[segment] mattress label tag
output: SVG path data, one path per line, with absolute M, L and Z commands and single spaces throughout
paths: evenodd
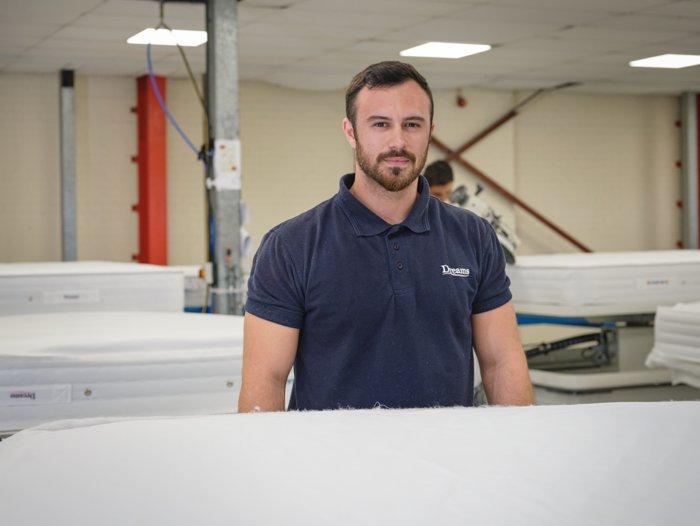
M 62 290 L 58 291 L 43 292 L 43 299 L 45 304 L 81 304 L 98 303 L 100 300 L 99 290 Z
M 23 386 L 0 386 L 0 406 L 48 405 L 52 404 L 71 403 L 71 384 L 61 384 L 59 385 Z
M 678 286 L 678 281 L 676 278 L 666 277 L 649 277 L 647 278 L 640 278 L 636 280 L 636 286 L 637 290 L 662 289 L 674 288 Z

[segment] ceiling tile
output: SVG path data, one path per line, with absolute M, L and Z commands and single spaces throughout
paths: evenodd
M 543 24 L 507 22 L 501 22 L 485 23 L 481 20 L 473 20 L 464 15 L 458 17 L 443 18 L 435 20 L 407 29 L 388 33 L 381 38 L 386 40 L 400 39 L 405 40 L 410 38 L 416 45 L 428 41 L 441 41 L 492 44 L 511 42 L 518 39 L 544 34 L 555 30 L 558 26 L 554 24 Z
M 295 9 L 306 11 L 315 11 L 320 12 L 325 11 L 333 13 L 368 13 L 394 15 L 402 13 L 410 13 L 415 16 L 424 16 L 430 18 L 451 14 L 459 11 L 470 5 L 478 5 L 484 1 L 477 0 L 454 2 L 415 0 L 354 0 L 350 3 L 346 0 L 307 0 L 298 4 Z
M 584 40 L 592 42 L 599 40 L 611 42 L 628 42 L 642 45 L 651 42 L 657 42 L 673 40 L 692 35 L 691 32 L 683 33 L 685 32 L 670 30 L 663 30 L 653 31 L 642 29 L 618 28 L 611 28 L 587 26 L 585 27 L 576 27 L 566 30 L 558 31 L 549 35 L 562 38 Z
M 608 18 L 613 15 L 602 10 L 570 9 L 562 9 L 551 7 L 535 7 L 522 1 L 519 5 L 504 5 L 492 4 L 475 6 L 462 12 L 461 16 L 476 20 L 556 25 L 562 26 L 586 23 Z
M 700 20 L 690 17 L 674 17 L 658 15 L 642 14 L 633 14 L 611 17 L 588 24 L 588 27 L 618 29 L 641 30 L 647 32 L 661 32 L 665 33 L 674 32 L 684 32 L 691 33 L 700 31 Z
M 586 0 L 585 4 L 585 8 L 605 11 L 610 12 L 628 12 L 651 8 L 668 4 L 670 0 Z M 534 7 L 553 8 L 561 9 L 570 8 L 575 8 L 580 9 L 583 3 L 579 0 L 527 0 L 527 4 Z M 490 0 L 492 3 L 505 5 L 522 6 L 523 0 Z
M 103 0 L 63 0 L 57 1 L 35 0 L 3 0 L 2 5 L 2 15 L 29 19 L 26 23 L 55 23 L 64 24 L 69 22 L 79 16 L 83 13 L 88 12 L 98 6 Z
M 670 16 L 693 17 L 700 18 L 700 2 L 697 0 L 688 0 L 684 1 L 677 1 L 654 7 L 642 9 L 642 13 L 657 14 Z

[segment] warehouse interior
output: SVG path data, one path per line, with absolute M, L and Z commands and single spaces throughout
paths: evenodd
M 0 524 L 170 524 L 369 523 L 481 523 L 695 524 L 700 460 L 691 440 L 700 424 L 700 0 L 212 0 L 4 0 L 0 25 L 0 472 Z M 520 353 L 536 403 L 510 403 L 494 394 L 495 373 L 475 342 L 466 344 L 466 372 L 448 370 L 445 377 L 468 377 L 466 403 L 393 403 L 378 396 L 374 405 L 296 406 L 305 386 L 332 381 L 321 374 L 306 380 L 312 353 L 305 347 L 318 328 L 282 323 L 299 340 L 279 387 L 284 407 L 268 414 L 265 403 L 247 405 L 240 391 L 263 367 L 253 353 L 265 331 L 272 342 L 275 322 L 253 334 L 258 293 L 290 278 L 280 271 L 254 285 L 254 262 L 266 257 L 271 232 L 344 191 L 341 177 L 361 167 L 343 129 L 348 86 L 359 71 L 387 60 L 409 64 L 428 81 L 433 121 L 425 165 L 446 160 L 454 176 L 446 201 L 490 225 L 501 249 Z M 331 288 L 320 293 L 339 306 L 319 315 L 310 306 L 316 287 L 303 290 L 307 319 L 329 328 L 331 315 L 342 310 L 344 330 L 364 334 L 361 321 L 383 300 L 361 296 L 362 269 L 333 276 Z M 289 254 L 283 258 L 308 286 L 328 244 L 321 241 L 301 269 Z M 456 282 L 478 279 L 487 271 L 447 260 L 441 271 Z M 349 364 L 337 329 L 322 337 L 327 360 Z M 422 56 L 414 49 L 426 43 L 466 46 L 460 57 Z M 478 343 L 478 310 L 455 313 Z M 657 500 L 637 505 L 662 480 L 672 480 Z M 614 487 L 632 479 L 639 483 L 599 496 L 594 481 Z M 416 270 L 425 256 L 414 254 L 403 259 Z M 435 288 L 434 301 L 448 303 L 452 295 Z M 663 452 L 658 463 L 646 458 L 650 448 Z M 400 348 L 398 335 L 382 348 Z M 103 486 L 89 482 L 110 472 Z M 398 363 L 397 379 L 411 368 Z M 150 501 L 138 495 L 155 486 Z M 364 247 L 369 270 L 374 252 Z M 412 227 L 385 221 L 387 229 Z M 267 494 L 284 495 L 270 506 Z M 420 172 L 418 192 L 429 182 Z M 25 491 L 38 477 L 37 493 Z M 73 492 L 86 495 L 77 506 Z

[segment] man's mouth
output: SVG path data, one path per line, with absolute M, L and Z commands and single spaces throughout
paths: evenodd
M 410 163 L 412 161 L 406 157 L 386 157 L 388 158 L 384 158 L 384 162 L 390 166 L 404 166 Z

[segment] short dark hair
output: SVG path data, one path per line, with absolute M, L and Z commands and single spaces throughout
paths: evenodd
M 425 78 L 410 64 L 397 61 L 385 61 L 370 65 L 355 76 L 350 83 L 346 91 L 346 117 L 355 125 L 356 110 L 355 99 L 363 87 L 370 89 L 377 87 L 388 87 L 398 85 L 411 80 L 415 81 L 428 95 L 430 102 L 430 123 L 433 119 L 433 98 L 432 93 Z
M 453 170 L 447 161 L 439 160 L 432 163 L 425 168 L 424 175 L 428 182 L 429 186 L 448 184 L 454 180 Z

